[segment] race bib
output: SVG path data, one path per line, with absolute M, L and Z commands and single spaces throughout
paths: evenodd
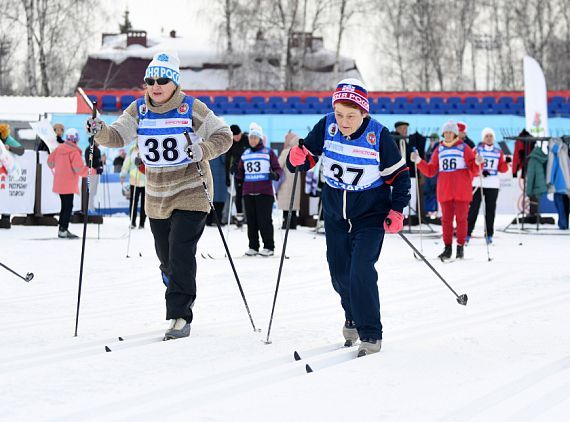
M 245 182 L 258 181 L 263 181 L 270 180 L 269 176 L 270 174 L 270 159 L 269 154 L 262 152 L 256 153 L 250 153 L 242 157 L 244 165 L 245 177 Z
M 498 170 L 500 155 L 500 151 L 494 148 L 490 150 L 486 149 L 484 148 L 478 148 L 478 153 L 484 158 L 483 169 L 489 172 L 490 175 L 498 175 Z
M 463 151 L 457 148 L 444 148 L 440 147 L 439 154 L 439 172 L 452 172 L 464 169 L 466 168 L 466 165 Z
M 138 138 L 138 142 L 141 158 L 147 167 L 160 167 L 175 166 L 185 164 L 191 162 L 186 153 L 186 148 L 189 146 L 184 133 L 179 134 L 151 135 L 143 135 L 139 134 Z M 192 133 L 189 134 L 193 143 L 198 143 L 202 140 Z

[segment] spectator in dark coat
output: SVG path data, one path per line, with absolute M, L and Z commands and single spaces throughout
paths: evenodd
M 209 162 L 214 184 L 213 191 L 213 202 L 218 221 L 222 222 L 222 213 L 227 194 L 227 190 L 225 172 L 225 165 L 226 155 L 221 155 Z M 211 226 L 216 225 L 213 211 L 210 211 L 206 220 L 206 225 Z
M 89 198 L 88 211 L 91 215 L 95 213 L 95 198 L 97 194 L 100 176 L 103 172 L 104 167 L 102 159 L 101 152 L 97 144 L 94 142 L 93 154 L 93 158 L 91 174 L 89 177 Z M 85 154 L 85 161 L 89 167 L 89 161 L 90 149 L 86 147 Z
M 243 181 L 235 179 L 238 164 L 244 151 L 249 148 L 248 135 L 243 133 L 238 125 L 235 124 L 230 126 L 233 137 L 233 143 L 230 149 L 227 151 L 225 160 L 226 186 L 231 186 L 231 179 L 234 178 L 235 196 L 233 200 L 236 207 L 236 224 L 239 228 L 243 223 L 244 219 L 242 197 Z

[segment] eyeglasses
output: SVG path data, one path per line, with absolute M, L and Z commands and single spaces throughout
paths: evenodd
M 170 81 L 170 79 L 166 78 L 160 78 L 156 79 L 150 78 L 145 78 L 144 81 L 147 85 L 152 86 L 153 86 L 155 82 L 159 85 L 165 85 L 169 83 Z

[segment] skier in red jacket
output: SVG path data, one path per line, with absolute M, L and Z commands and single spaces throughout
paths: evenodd
M 443 125 L 442 130 L 444 139 L 434 152 L 429 163 L 422 160 L 417 151 L 412 152 L 411 159 L 417 164 L 417 168 L 428 177 L 432 177 L 439 173 L 437 185 L 437 200 L 441 203 L 443 236 L 445 250 L 438 256 L 442 260 L 450 259 L 452 254 L 453 230 L 453 219 L 455 215 L 456 225 L 457 247 L 456 258 L 461 260 L 464 256 L 464 247 L 467 233 L 469 204 L 472 199 L 472 178 L 478 174 L 478 166 L 483 162 L 483 158 L 475 154 L 458 136 L 458 127 L 455 122 L 449 121 Z

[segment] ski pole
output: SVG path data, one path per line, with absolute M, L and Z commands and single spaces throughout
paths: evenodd
M 417 249 L 402 232 L 397 232 L 400 236 L 418 255 L 426 264 L 440 279 L 451 291 L 456 297 L 458 303 L 465 306 L 467 304 L 468 298 L 466 294 L 458 295 L 455 291 L 445 280 L 439 273 L 426 259 L 422 253 L 417 250 Z M 391 220 L 388 218 L 386 218 L 386 223 L 389 227 L 391 224 Z
M 131 234 L 133 223 L 135 212 L 135 207 L 137 207 L 136 195 L 137 191 L 138 179 L 138 168 L 137 170 L 136 177 L 132 195 L 131 198 L 131 208 L 129 226 L 128 238 L 126 258 L 130 258 L 129 253 L 130 248 Z M 140 252 L 139 250 L 139 255 L 141 255 Z M 140 221 L 140 217 L 139 215 L 139 219 Z
M 235 278 L 252 326 L 255 332 L 259 332 L 262 330 L 256 328 L 240 281 L 232 258 L 221 227 L 221 224 L 214 206 L 213 202 L 209 193 L 202 169 L 199 162 L 195 162 L 198 173 L 200 177 L 205 194 L 208 201 L 221 238 Z M 185 129 L 184 134 L 186 138 L 189 146 L 193 145 L 191 139 L 187 131 Z
M 419 174 L 417 166 L 417 165 L 414 161 L 416 188 L 416 200 L 417 204 L 416 213 L 418 217 L 419 228 L 420 234 L 420 249 L 423 254 L 423 245 L 422 222 L 422 218 L 421 207 L 419 185 Z M 416 151 L 416 147 L 414 147 L 412 151 Z
M 275 291 L 272 308 L 265 344 L 271 344 L 271 341 L 269 340 L 276 302 L 280 281 L 284 259 L 286 255 L 286 249 L 287 243 L 291 220 L 292 212 L 294 201 L 297 182 L 298 181 L 299 167 L 296 167 L 295 170 L 291 196 L 287 218 L 286 227 L 279 267 Z M 302 149 L 303 145 L 303 141 L 304 140 L 300 139 L 298 144 Z
M 482 164 L 480 167 L 480 171 L 479 176 L 480 182 L 481 202 L 483 203 L 484 211 L 484 225 L 485 239 L 487 251 L 488 262 L 489 262 L 493 259 L 490 256 L 489 244 L 488 240 L 487 219 L 487 210 L 485 197 L 483 189 L 483 177 L 481 172 L 483 169 Z
M 75 332 L 74 336 L 77 337 L 79 316 L 81 293 L 83 272 L 85 248 L 86 240 L 86 235 L 88 216 L 88 212 L 85 212 L 84 217 L 82 244 L 78 290 L 78 294 L 76 314 Z M 86 202 L 88 205 L 89 197 L 89 179 L 90 179 L 93 162 L 94 140 L 94 134 L 89 139 L 89 162 L 88 167 L 89 167 L 87 180 L 86 193 Z M 96 110 L 97 101 L 92 101 L 92 117 L 93 119 L 97 117 L 97 108 Z
M 226 236 L 229 241 L 230 228 L 231 226 L 231 221 L 233 202 L 234 195 L 235 189 L 235 181 L 234 176 L 230 171 L 230 192 L 229 205 L 227 221 Z
M 0 266 L 1 266 L 18 277 L 22 279 L 27 282 L 29 282 L 33 279 L 34 275 L 33 273 L 27 273 L 25 277 L 16 272 L 7 266 L 1 263 L 0 262 Z

